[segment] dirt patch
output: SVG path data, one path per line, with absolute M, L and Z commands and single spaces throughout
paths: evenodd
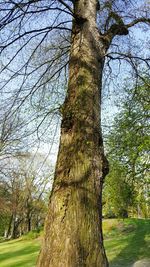
M 143 259 L 141 260 L 140 260 L 134 263 L 133 266 L 134 267 L 150 267 L 150 259 Z

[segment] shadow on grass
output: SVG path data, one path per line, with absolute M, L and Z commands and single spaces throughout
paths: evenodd
M 35 267 L 37 257 L 31 259 L 27 259 L 21 260 L 21 259 L 13 263 L 11 263 L 11 265 L 7 264 L 9 265 L 2 265 L 2 267 L 4 266 L 7 267 L 5 266 L 10 267 L 11 266 L 12 267 Z
M 124 232 L 124 236 L 118 240 L 118 238 L 116 243 L 111 243 L 109 247 L 109 243 L 108 246 L 110 250 L 116 249 L 117 251 L 117 248 L 115 248 L 115 244 L 118 248 L 118 251 L 120 250 L 119 248 L 122 247 L 124 242 L 128 244 L 120 251 L 120 252 L 117 256 L 110 261 L 110 267 L 126 267 L 133 266 L 133 265 L 137 260 L 145 258 L 150 258 L 150 252 L 147 247 L 147 243 L 145 239 L 145 238 L 149 233 L 150 235 L 150 220 L 144 220 L 134 219 L 132 220 L 128 220 L 133 226 L 134 224 L 134 232 L 129 233 Z
M 11 241 L 6 243 L 9 248 L 9 251 L 5 252 L 1 249 L 0 258 L 0 266 L 10 266 L 10 262 L 11 263 L 11 267 L 24 267 L 22 266 L 29 267 L 33 267 L 37 257 L 37 255 L 39 251 L 39 245 L 37 244 L 35 245 L 29 242 L 30 243 L 25 244 L 24 248 L 23 246 L 22 248 L 23 242 L 22 240 L 22 245 L 20 240 L 20 243 L 19 240 L 16 242 L 20 244 L 17 244 L 17 245 Z

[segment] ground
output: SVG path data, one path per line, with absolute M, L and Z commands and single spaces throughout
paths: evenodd
M 137 219 L 133 219 L 119 220 L 112 219 L 104 221 L 104 234 L 105 244 L 106 250 L 110 265 L 110 267 L 150 267 L 150 220 Z M 145 265 L 149 263 L 149 265 Z
M 35 266 L 36 259 L 39 252 L 40 246 L 40 242 L 38 239 L 34 240 L 30 240 L 18 239 L 16 240 L 14 240 L 6 242 L 0 243 L 0 266 L 3 267 L 31 267 Z
M 103 221 L 104 235 L 105 245 L 108 258 L 110 263 L 110 267 L 150 267 L 150 220 L 136 219 L 127 219 L 123 220 L 113 219 L 109 219 Z M 6 241 L 0 243 L 0 267 L 34 267 L 40 247 L 41 242 L 41 238 L 37 238 L 32 240 L 27 239 L 33 237 L 32 235 L 26 238 L 25 237 L 16 240 Z

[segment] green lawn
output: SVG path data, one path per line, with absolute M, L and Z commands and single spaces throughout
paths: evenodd
M 104 229 L 104 233 L 105 245 L 108 258 L 110 263 L 110 267 L 131 267 L 137 261 L 141 259 L 150 259 L 150 220 L 130 219 L 122 220 L 111 219 L 107 220 L 104 220 L 103 225 Z M 40 247 L 40 239 L 26 240 L 22 237 L 21 239 L 5 242 L 0 243 L 0 267 L 34 267 Z
M 118 220 L 111 219 L 104 221 L 104 235 L 106 252 L 110 263 L 110 267 L 131 267 L 136 261 L 144 259 L 150 259 L 150 220 L 136 219 L 130 219 L 122 220 L 118 221 Z
M 39 252 L 40 245 L 40 241 L 36 239 L 37 240 L 32 240 L 30 241 L 22 239 L 17 239 L 19 240 L 16 240 L 0 243 L 0 267 L 34 267 L 35 265 L 36 259 Z

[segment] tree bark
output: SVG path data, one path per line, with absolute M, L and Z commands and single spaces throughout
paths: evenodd
M 11 228 L 13 219 L 13 215 L 11 215 L 9 222 L 8 229 L 6 233 L 6 238 L 8 238 L 11 234 Z
M 27 232 L 30 232 L 31 231 L 32 223 L 32 209 L 30 204 L 27 200 L 27 209 L 26 220 L 27 228 Z
M 108 170 L 108 166 L 104 154 L 102 137 L 100 125 L 100 113 L 101 93 L 102 75 L 104 60 L 104 56 L 106 49 L 100 38 L 96 24 L 97 0 L 77 0 L 74 5 L 74 10 L 75 18 L 73 22 L 72 37 L 72 43 L 69 64 L 69 80 L 67 96 L 61 111 L 62 111 L 61 139 L 54 180 L 53 188 L 49 205 L 49 210 L 45 225 L 45 237 L 43 246 L 39 256 L 37 266 L 42 267 L 106 267 L 108 264 L 103 245 L 103 241 L 101 223 L 101 209 L 102 187 L 104 178 Z
M 31 230 L 31 218 L 30 213 L 27 217 L 27 232 L 30 232 Z
M 12 224 L 11 237 L 13 239 L 14 239 L 18 237 L 18 223 L 16 221 L 16 214 L 13 214 Z

